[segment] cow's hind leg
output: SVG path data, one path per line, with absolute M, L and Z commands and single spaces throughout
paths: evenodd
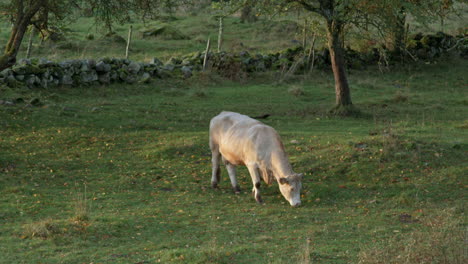
M 253 182 L 253 190 L 252 190 L 255 200 L 259 203 L 263 203 L 263 201 L 260 195 L 260 189 L 261 179 L 259 171 L 257 167 L 255 166 L 247 166 Z
M 224 161 L 231 181 L 232 187 L 234 191 L 236 194 L 240 193 L 240 188 L 237 182 L 236 175 L 236 169 L 235 165 L 232 164 L 227 161 Z
M 218 183 L 220 180 L 220 173 L 221 173 L 220 169 L 220 165 L 221 155 L 217 146 L 216 147 L 212 147 L 211 152 L 212 150 L 212 175 L 211 184 L 213 188 L 217 188 L 218 184 Z

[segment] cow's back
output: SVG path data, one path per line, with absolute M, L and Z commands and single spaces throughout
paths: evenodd
M 274 129 L 260 122 L 245 115 L 231 112 L 222 112 L 211 120 L 210 127 L 210 147 L 219 149 L 225 159 L 234 164 L 243 164 L 247 162 L 254 162 L 260 160 L 271 160 L 269 156 L 273 149 L 283 148 L 278 135 Z
M 218 144 L 222 137 L 223 137 L 234 131 L 247 128 L 256 124 L 261 124 L 260 122 L 245 115 L 237 114 L 239 113 L 229 112 L 223 111 L 218 115 L 211 119 L 210 126 L 210 143 L 212 142 Z

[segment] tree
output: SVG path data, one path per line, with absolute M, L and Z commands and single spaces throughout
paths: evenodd
M 29 25 L 33 23 L 33 19 L 38 13 L 42 9 L 47 5 L 47 1 L 43 0 L 32 0 L 28 1 L 19 0 L 15 1 L 12 1 L 8 4 L 1 3 L 0 8 L 1 9 L 6 11 L 6 13 L 15 14 L 11 15 L 12 29 L 9 38 L 5 47 L 4 54 L 0 58 L 0 71 L 4 69 L 12 66 L 16 61 L 16 56 L 19 50 L 22 40 L 27 29 Z
M 335 81 L 335 106 L 334 111 L 337 113 L 342 113 L 346 114 L 352 105 L 351 94 L 346 71 L 344 53 L 343 31 L 345 26 L 349 23 L 351 14 L 353 10 L 352 3 L 354 1 L 338 0 L 286 0 L 287 3 L 297 4 L 305 10 L 311 12 L 315 13 L 322 17 L 326 23 L 327 39 L 327 43 L 329 50 L 332 69 Z
M 25 33 L 31 25 L 37 28 L 41 34 L 47 33 L 52 25 L 57 24 L 71 18 L 73 13 L 85 7 L 91 7 L 96 23 L 101 25 L 112 33 L 112 25 L 117 22 L 127 21 L 131 14 L 135 14 L 143 18 L 156 14 L 161 6 L 175 6 L 179 4 L 186 4 L 186 0 L 171 1 L 167 0 L 134 0 L 130 1 L 122 0 L 14 0 L 6 1 L 2 0 L 0 3 L 1 16 L 5 17 L 13 24 L 11 32 L 3 53 L 0 57 L 0 71 L 10 67 L 15 64 L 17 55 L 19 50 Z
M 404 48 L 405 26 L 407 12 L 409 12 L 421 21 L 430 20 L 434 13 L 442 7 L 446 9 L 452 5 L 453 0 L 343 0 L 266 0 L 252 1 L 262 8 L 286 10 L 293 6 L 302 8 L 304 10 L 316 14 L 324 20 L 326 25 L 327 40 L 335 83 L 335 93 L 336 97 L 334 112 L 340 114 L 346 114 L 355 110 L 352 106 L 351 93 L 347 77 L 344 54 L 344 30 L 346 26 L 353 25 L 366 28 L 371 25 L 385 26 L 387 31 L 391 36 L 394 49 L 400 53 Z
M 362 0 L 266 0 L 254 1 L 250 0 L 250 3 L 255 3 L 262 10 L 270 10 L 272 9 L 281 11 L 288 10 L 292 8 L 298 8 L 305 11 L 316 14 L 324 20 L 326 25 L 327 44 L 329 51 L 332 69 L 335 82 L 335 106 L 331 111 L 337 114 L 342 114 L 346 115 L 355 112 L 351 98 L 351 93 L 347 77 L 344 53 L 344 40 L 343 38 L 345 26 L 352 23 L 354 18 L 355 5 Z

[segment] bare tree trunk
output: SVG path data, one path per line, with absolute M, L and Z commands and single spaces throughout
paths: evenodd
M 404 8 L 402 7 L 395 16 L 395 23 L 393 29 L 392 35 L 393 39 L 393 51 L 396 56 L 402 56 L 405 49 L 405 41 L 406 31 L 405 33 L 406 16 Z
M 342 37 L 343 26 L 341 23 L 333 20 L 327 22 L 327 31 L 328 45 L 330 53 L 330 57 L 335 81 L 336 108 L 340 108 L 339 107 L 352 105 L 350 90 L 347 78 L 347 75 L 345 65 L 344 54 L 342 46 L 343 41 L 341 37 Z
M 257 18 L 251 5 L 246 5 L 242 8 L 241 13 L 241 18 L 240 16 L 241 23 L 247 22 L 249 23 L 256 22 L 257 20 Z

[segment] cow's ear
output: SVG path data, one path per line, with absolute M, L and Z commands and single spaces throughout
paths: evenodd
M 280 178 L 279 180 L 280 184 L 289 184 L 289 182 L 287 178 Z

